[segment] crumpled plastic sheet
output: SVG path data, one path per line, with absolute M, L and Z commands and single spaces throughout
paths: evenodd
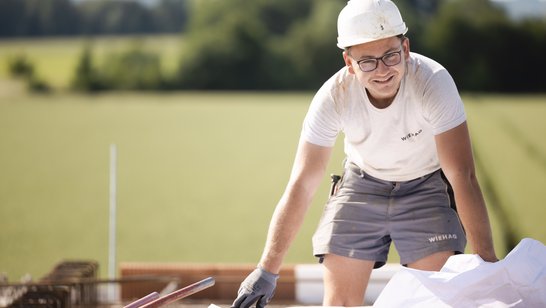
M 403 268 L 393 276 L 375 302 L 373 306 L 377 308 L 400 307 L 432 307 L 436 308 L 449 307 L 546 307 L 546 246 L 534 239 L 524 238 L 503 260 L 493 263 L 483 261 L 478 255 L 468 254 L 457 255 L 450 257 L 442 269 L 438 272 L 417 270 L 408 268 Z

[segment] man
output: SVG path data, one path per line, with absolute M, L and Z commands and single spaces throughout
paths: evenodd
M 327 204 L 313 240 L 313 250 L 324 266 L 324 306 L 362 306 L 365 291 L 372 269 L 381 266 L 386 262 L 390 243 L 394 242 L 402 264 L 411 268 L 438 271 L 451 255 L 464 252 L 467 237 L 473 251 L 486 261 L 496 262 L 488 215 L 475 173 L 470 141 L 462 102 L 451 76 L 441 65 L 426 57 L 410 52 L 409 39 L 403 35 L 408 31 L 395 4 L 388 0 L 351 0 L 338 16 L 338 47 L 344 49 L 343 56 L 346 65 L 325 83 L 314 97 L 305 120 L 290 180 L 272 218 L 264 251 L 258 266 L 243 282 L 232 307 L 248 307 L 257 301 L 257 307 L 264 307 L 273 295 L 282 261 L 302 222 L 313 197 L 323 177 L 337 136 L 343 131 L 346 159 L 344 175 Z

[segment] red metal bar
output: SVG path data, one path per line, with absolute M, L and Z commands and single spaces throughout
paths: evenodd
M 195 283 L 183 288 L 170 293 L 151 302 L 139 307 L 140 308 L 155 308 L 163 306 L 171 303 L 178 300 L 189 296 L 214 285 L 216 281 L 211 276 L 207 278 Z
M 147 295 L 123 307 L 126 308 L 137 308 L 159 298 L 160 297 L 158 292 L 154 292 L 152 293 Z

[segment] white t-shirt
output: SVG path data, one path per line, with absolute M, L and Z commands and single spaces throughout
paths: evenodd
M 391 105 L 384 109 L 378 109 L 371 104 L 364 88 L 358 81 L 354 75 L 349 73 L 346 66 L 330 78 L 319 90 L 314 97 L 304 121 L 301 137 L 306 141 L 320 146 L 333 147 L 339 133 L 343 132 L 345 136 L 344 147 L 348 162 L 354 163 L 367 173 L 381 179 L 391 181 L 409 181 L 440 169 L 435 143 L 434 136 L 449 130 L 463 123 L 466 119 L 463 104 L 455 84 L 448 71 L 435 61 L 415 53 L 410 53 L 410 59 L 407 63 L 407 69 L 397 94 Z

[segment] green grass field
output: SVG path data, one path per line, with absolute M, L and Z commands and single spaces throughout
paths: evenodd
M 484 182 L 488 181 L 492 184 L 496 199 L 491 197 L 491 191 L 484 191 L 489 198 L 490 207 L 499 207 L 510 225 L 499 226 L 503 232 L 511 231 L 519 237 L 532 237 L 546 243 L 546 226 L 543 221 L 546 216 L 546 209 L 543 204 L 546 197 L 546 140 L 543 135 L 546 130 L 546 124 L 543 119 L 546 114 L 546 96 L 496 96 L 476 97 L 468 97 L 467 109 L 474 146 L 474 151 L 479 161 L 480 174 Z
M 0 103 L 0 218 L 0 269 L 14 279 L 29 271 L 35 278 L 41 276 L 55 263 L 64 258 L 79 258 L 99 260 L 104 275 L 107 266 L 108 228 L 108 185 L 109 147 L 112 142 L 118 146 L 118 261 L 205 262 L 256 262 L 260 255 L 271 213 L 284 188 L 290 169 L 301 123 L 311 96 L 307 93 L 278 94 L 272 93 L 191 93 L 147 94 L 127 93 L 91 96 L 61 95 L 12 97 Z M 546 171 L 534 154 L 520 144 L 524 141 L 543 151 L 545 142 L 540 133 L 545 131 L 546 125 L 541 116 L 546 114 L 545 97 L 520 97 L 504 98 L 480 96 L 465 98 L 476 152 L 483 158 L 486 173 L 501 193 L 502 206 L 508 211 L 519 237 L 527 236 L 546 242 L 546 228 L 541 221 L 546 215 L 542 202 L 545 197 Z M 326 177 L 304 225 L 287 259 L 288 263 L 314 262 L 310 252 L 310 238 L 320 215 L 329 185 Z M 503 227 L 492 212 L 498 254 L 503 257 L 502 237 Z M 342 152 L 338 145 L 329 172 L 339 172 Z M 527 139 L 515 139 L 508 128 L 515 129 Z M 510 127 L 502 119 L 510 119 Z
M 38 279 L 60 260 L 70 258 L 99 260 L 102 275 L 106 275 L 108 250 L 108 195 L 109 145 L 115 142 L 118 152 L 118 262 L 137 261 L 219 263 L 255 263 L 261 254 L 271 213 L 286 185 L 301 127 L 312 93 L 115 93 L 84 96 L 57 90 L 51 94 L 41 96 L 26 94 L 20 83 L 7 80 L 6 57 L 21 49 L 37 64 L 38 74 L 59 89 L 66 89 L 84 39 L 0 40 L 0 269 L 14 281 L 27 272 Z M 506 255 L 504 242 L 508 231 L 518 238 L 531 237 L 546 243 L 546 209 L 542 203 L 546 198 L 546 120 L 546 96 L 464 95 L 480 178 L 490 209 L 498 257 Z M 329 179 L 325 177 L 304 225 L 286 260 L 287 263 L 313 263 L 310 240 L 328 193 Z M 178 37 L 143 38 L 147 45 L 165 53 L 165 66 L 172 69 L 178 52 Z M 125 47 L 132 38 L 100 38 L 95 40 L 97 53 Z M 342 143 L 339 139 L 328 173 L 341 173 Z
M 66 89 L 73 77 L 76 65 L 85 45 L 90 43 L 96 63 L 100 63 L 107 54 L 125 51 L 136 44 L 140 44 L 143 49 L 151 51 L 159 55 L 162 61 L 162 65 L 168 74 L 178 64 L 178 58 L 183 42 L 180 35 L 161 35 L 147 36 L 109 36 L 31 39 L 9 39 L 0 40 L 0 78 L 6 78 L 8 74 L 8 60 L 12 57 L 19 55 L 25 55 L 30 62 L 34 64 L 37 76 L 42 79 L 47 81 L 49 85 L 56 89 Z
M 289 94 L 279 95 L 190 93 L 186 94 L 149 95 L 137 94 L 90 96 L 55 95 L 42 97 L 27 97 L 2 102 L 0 108 L 0 171 L 0 198 L 2 223 L 0 227 L 0 270 L 16 277 L 27 271 L 39 276 L 61 258 L 90 258 L 99 260 L 105 270 L 108 239 L 108 155 L 110 143 L 118 146 L 119 261 L 255 262 L 259 256 L 272 210 L 286 183 L 298 138 L 298 131 L 310 97 L 306 94 Z M 309 222 L 289 259 L 294 262 L 312 261 L 307 252 L 309 236 L 321 210 L 318 204 L 310 214 Z M 318 201 L 327 195 L 326 179 Z M 333 165 L 339 167 L 341 158 L 338 154 Z

